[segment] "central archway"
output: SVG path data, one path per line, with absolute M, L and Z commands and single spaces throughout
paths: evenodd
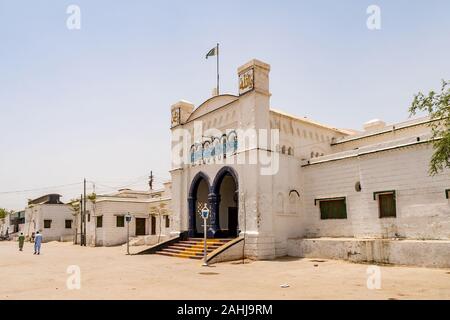
M 239 234 L 239 227 L 238 210 L 239 206 L 238 195 L 238 177 L 234 169 L 230 167 L 223 167 L 217 174 L 213 182 L 211 202 L 212 218 L 211 222 L 212 226 L 212 232 L 215 238 L 236 238 Z
M 189 212 L 189 229 L 188 231 L 189 237 L 203 237 L 204 234 L 202 224 L 203 226 L 203 221 L 198 215 L 198 207 L 200 203 L 207 203 L 210 207 L 210 180 L 208 176 L 202 172 L 199 172 L 194 178 L 191 183 L 188 200 Z M 207 223 L 210 224 L 210 219 L 208 219 Z

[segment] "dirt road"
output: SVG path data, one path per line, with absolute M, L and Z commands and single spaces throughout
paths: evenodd
M 384 266 L 380 267 L 381 273 L 381 289 L 367 289 L 367 265 L 354 264 L 340 261 L 329 261 L 287 258 L 274 261 L 258 261 L 245 264 L 231 263 L 218 264 L 211 267 L 202 267 L 199 261 L 153 255 L 135 256 L 126 256 L 124 247 L 102 248 L 85 248 L 66 243 L 51 243 L 43 244 L 41 256 L 33 256 L 32 244 L 26 242 L 24 251 L 19 253 L 16 242 L 0 242 L 0 299 L 450 299 L 450 270 Z M 69 266 L 78 266 L 81 273 L 81 288 L 69 290 L 66 283 L 71 274 L 66 273 Z M 285 283 L 289 287 L 282 288 Z

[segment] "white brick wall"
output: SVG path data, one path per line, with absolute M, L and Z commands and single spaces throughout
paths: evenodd
M 31 236 L 33 232 L 40 231 L 43 237 L 43 242 L 54 241 L 61 241 L 62 239 L 67 240 L 74 235 L 75 227 L 75 218 L 73 215 L 69 205 L 61 204 L 38 204 L 40 205 L 35 205 L 31 208 L 27 208 L 25 213 L 26 219 L 23 229 L 25 236 Z M 72 220 L 72 228 L 69 229 L 65 228 L 65 220 Z M 44 228 L 44 220 L 51 220 L 51 228 Z
M 305 237 L 363 237 L 380 238 L 399 237 L 411 239 L 450 239 L 450 209 L 449 202 L 445 197 L 445 190 L 450 186 L 449 170 L 435 176 L 428 176 L 428 165 L 433 151 L 431 145 L 421 144 L 416 146 L 375 153 L 358 157 L 308 166 L 302 168 L 305 178 L 305 196 L 303 204 L 305 209 Z M 320 213 L 319 206 L 314 206 L 314 198 L 347 196 L 347 220 L 320 220 Z M 373 201 L 373 192 L 396 190 L 397 217 L 379 219 L 378 214 L 378 201 Z M 359 193 L 355 191 L 354 186 L 357 181 L 361 181 L 362 189 Z

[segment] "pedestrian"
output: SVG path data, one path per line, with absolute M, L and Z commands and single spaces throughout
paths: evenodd
M 19 246 L 19 250 L 22 251 L 23 251 L 24 241 L 25 241 L 25 237 L 22 232 L 21 232 L 18 238 Z
M 35 235 L 34 242 L 34 254 L 40 255 L 40 251 L 42 240 L 42 236 L 38 230 Z

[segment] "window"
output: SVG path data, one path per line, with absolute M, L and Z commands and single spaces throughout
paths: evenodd
M 51 226 L 52 220 L 44 220 L 44 228 L 48 229 L 52 227 Z
M 165 216 L 165 228 L 170 228 L 170 220 L 169 216 Z
M 124 227 L 125 223 L 125 217 L 123 216 L 116 216 L 116 227 Z
M 347 219 L 346 198 L 334 198 L 332 199 L 316 199 L 315 202 L 319 201 L 321 217 L 322 220 L 333 219 Z
M 67 229 L 71 229 L 72 227 L 72 220 L 65 220 L 65 228 Z
M 97 228 L 102 228 L 103 221 L 103 217 L 101 216 L 97 216 L 96 219 L 96 224 Z
M 90 221 L 91 216 L 89 212 L 87 216 L 87 221 L 90 222 Z
M 396 201 L 395 192 L 388 192 L 386 193 L 379 193 L 378 195 L 379 211 L 379 218 L 383 218 L 396 217 Z
M 446 197 L 446 199 L 449 199 L 450 197 L 450 189 L 446 189 L 445 191 Z

